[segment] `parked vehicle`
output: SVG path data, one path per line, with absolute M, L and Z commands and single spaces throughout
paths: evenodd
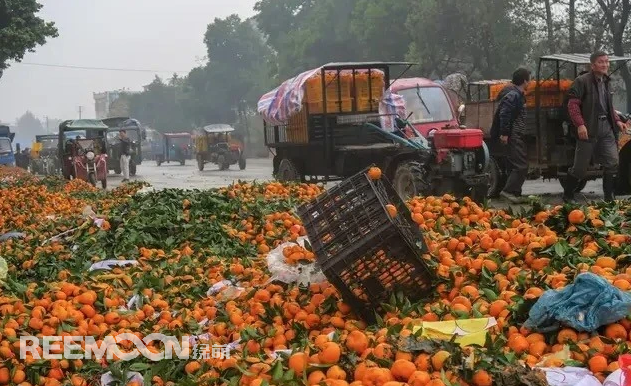
M 58 135 L 50 134 L 52 135 L 37 135 L 30 151 L 30 166 L 29 166 L 31 173 L 45 175 L 53 175 L 58 174 L 61 169 L 61 163 L 58 155 L 59 141 Z
M 166 133 L 162 135 L 161 146 L 157 146 L 158 152 L 156 155 L 156 161 L 158 166 L 165 162 L 169 163 L 172 161 L 176 161 L 185 166 L 186 159 L 190 159 L 192 154 L 192 137 L 190 133 L 182 132 L 180 133 Z
M 121 149 L 121 143 L 119 139 L 120 131 L 125 130 L 131 142 L 131 156 L 129 170 L 131 176 L 136 176 L 137 165 L 142 164 L 142 149 L 141 142 L 146 139 L 146 132 L 138 120 L 125 117 L 115 117 L 101 120 L 109 127 L 107 134 L 108 150 L 108 171 L 112 170 L 117 174 L 121 173 L 120 161 Z
M 15 133 L 10 132 L 10 128 L 7 126 L 0 126 L 0 165 L 5 166 L 16 166 L 16 160 L 14 152 L 12 143 L 15 136 Z
M 265 120 L 265 142 L 274 154 L 273 173 L 281 182 L 290 180 L 324 182 L 346 179 L 372 164 L 379 166 L 403 198 L 418 195 L 453 193 L 460 196 L 469 195 L 480 201 L 484 198 L 488 185 L 488 176 L 485 172 L 488 160 L 488 151 L 482 140 L 482 132 L 477 129 L 462 129 L 458 123 L 457 112 L 443 87 L 426 79 L 416 78 L 397 80 L 391 83 L 391 66 L 404 66 L 404 74 L 414 63 L 334 63 L 304 73 L 282 84 L 279 88 L 264 95 L 259 102 L 259 111 Z
M 234 139 L 230 134 L 235 130 L 232 126 L 224 124 L 214 124 L 206 126 L 200 130 L 196 137 L 195 142 L 196 156 L 198 167 L 201 172 L 204 168 L 204 164 L 209 162 L 218 165 L 221 170 L 226 170 L 232 165 L 238 164 L 240 170 L 246 169 L 246 159 L 242 143 Z
M 581 70 L 588 70 L 590 63 L 589 54 L 558 54 L 540 57 L 535 79 L 531 83 L 526 92 L 528 158 L 529 162 L 528 179 L 550 179 L 557 178 L 563 187 L 569 167 L 573 166 L 576 140 L 573 135 L 564 102 L 568 89 Z M 505 184 L 509 173 L 508 168 L 507 147 L 491 139 L 490 132 L 494 115 L 499 103 L 495 97 L 508 81 L 488 81 L 472 82 L 469 86 L 469 100 L 465 105 L 465 122 L 468 127 L 480 127 L 484 132 L 486 142 L 490 150 L 491 158 L 489 170 L 490 178 L 488 196 L 497 196 Z M 631 144 L 627 144 L 631 138 L 628 133 L 622 133 L 619 142 L 620 166 L 617 191 L 621 194 L 631 192 Z M 593 163 L 588 170 L 588 177 L 577 187 L 577 192 L 581 191 L 588 181 L 602 177 L 601 166 Z M 630 61 L 631 57 L 609 56 L 613 73 Z
M 80 119 L 78 120 L 68 120 L 63 122 L 59 128 L 59 157 L 62 161 L 62 173 L 65 179 L 81 179 L 87 181 L 96 186 L 97 181 L 100 181 L 103 189 L 107 188 L 107 176 L 108 172 L 107 167 L 107 146 L 106 135 L 109 127 L 100 120 L 86 119 Z

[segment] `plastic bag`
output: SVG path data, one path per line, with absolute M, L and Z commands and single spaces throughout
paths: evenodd
M 112 259 L 100 261 L 95 263 L 90 266 L 89 271 L 100 270 L 110 270 L 114 267 L 123 267 L 129 265 L 135 265 L 139 262 L 135 260 L 115 260 Z
M 223 280 L 212 285 L 206 293 L 208 297 L 215 295 L 217 300 L 222 301 L 226 301 L 234 299 L 240 296 L 245 290 L 244 288 L 234 284 L 228 280 Z
M 602 386 L 599 380 L 588 369 L 575 367 L 566 367 L 562 368 L 538 368 L 545 372 L 547 380 L 550 386 Z
M 10 232 L 0 235 L 0 242 L 15 238 L 22 238 L 26 236 L 26 234 L 21 232 Z
M 127 383 L 134 381 L 140 383 L 138 384 L 142 384 L 144 383 L 144 379 L 142 375 L 140 373 L 132 371 L 128 371 L 127 374 L 128 380 L 127 378 Z M 108 386 L 110 383 L 115 384 L 117 383 L 114 379 L 111 372 L 107 372 L 102 375 L 100 380 L 101 384 L 101 386 Z
M 616 322 L 626 317 L 631 309 L 631 295 L 621 291 L 602 278 L 592 273 L 583 273 L 576 277 L 575 282 L 558 291 L 554 290 L 546 291 L 538 300 L 531 309 L 529 313 L 529 318 L 523 326 L 533 331 L 546 332 L 555 331 L 562 325 L 566 325 L 578 331 L 592 332 L 604 325 Z
M 623 382 L 623 386 L 631 386 L 631 355 L 629 354 L 624 354 L 626 355 L 621 355 L 618 360 L 619 366 L 622 373 L 622 376 L 624 380 Z
M 152 186 L 145 186 L 136 192 L 136 195 L 140 195 L 150 193 L 155 191 L 154 187 Z
M 627 382 L 626 379 L 627 379 L 623 373 L 622 369 L 618 369 L 612 373 L 607 377 L 603 383 L 603 386 L 626 386 Z
M 280 245 L 268 253 L 266 257 L 268 268 L 272 275 L 269 282 L 278 281 L 286 283 L 296 283 L 306 285 L 310 283 L 320 283 L 327 280 L 325 276 L 316 263 L 308 264 L 304 264 L 290 265 L 285 262 L 285 258 L 282 251 L 287 247 L 298 245 L 305 248 L 305 241 L 308 241 L 307 236 L 297 238 L 297 243 L 291 242 L 287 242 Z

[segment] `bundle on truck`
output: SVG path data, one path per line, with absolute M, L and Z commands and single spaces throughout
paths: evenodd
M 325 182 L 345 179 L 374 164 L 380 167 L 402 197 L 448 193 L 472 196 L 479 200 L 483 199 L 488 188 L 486 169 L 488 157 L 481 130 L 463 128 L 458 121 L 456 108 L 441 85 L 424 78 L 391 79 L 392 68 L 404 68 L 397 72 L 402 76 L 415 63 L 399 62 L 369 62 L 365 63 L 331 63 L 302 73 L 262 96 L 258 104 L 258 110 L 265 122 L 265 142 L 274 154 L 273 173 L 281 181 L 298 181 Z

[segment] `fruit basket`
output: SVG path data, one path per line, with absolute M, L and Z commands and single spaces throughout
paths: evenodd
M 417 224 L 412 221 L 410 211 L 385 177 L 374 180 L 369 177 L 366 169 L 344 181 L 307 204 L 303 204 L 297 210 L 306 230 L 318 263 L 329 280 L 342 294 L 345 300 L 356 312 L 367 320 L 373 320 L 375 311 L 379 312 L 380 306 L 394 292 L 400 290 L 417 299 L 431 292 L 434 275 L 427 265 L 422 255 L 427 252 L 427 246 Z

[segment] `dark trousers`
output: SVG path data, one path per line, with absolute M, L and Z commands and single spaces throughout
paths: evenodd
M 608 120 L 599 120 L 599 126 L 597 134 L 595 138 L 590 138 L 586 141 L 581 140 L 577 140 L 574 163 L 573 167 L 569 171 L 576 179 L 581 180 L 585 178 L 589 166 L 593 157 L 595 161 L 602 166 L 606 175 L 613 175 L 617 174 L 619 161 L 618 148 L 616 139 L 611 125 Z
M 517 196 L 521 195 L 522 188 L 527 176 L 528 170 L 527 145 L 525 139 L 525 135 L 521 133 L 514 133 L 509 137 L 508 148 L 508 158 L 510 169 L 510 173 L 503 191 Z

